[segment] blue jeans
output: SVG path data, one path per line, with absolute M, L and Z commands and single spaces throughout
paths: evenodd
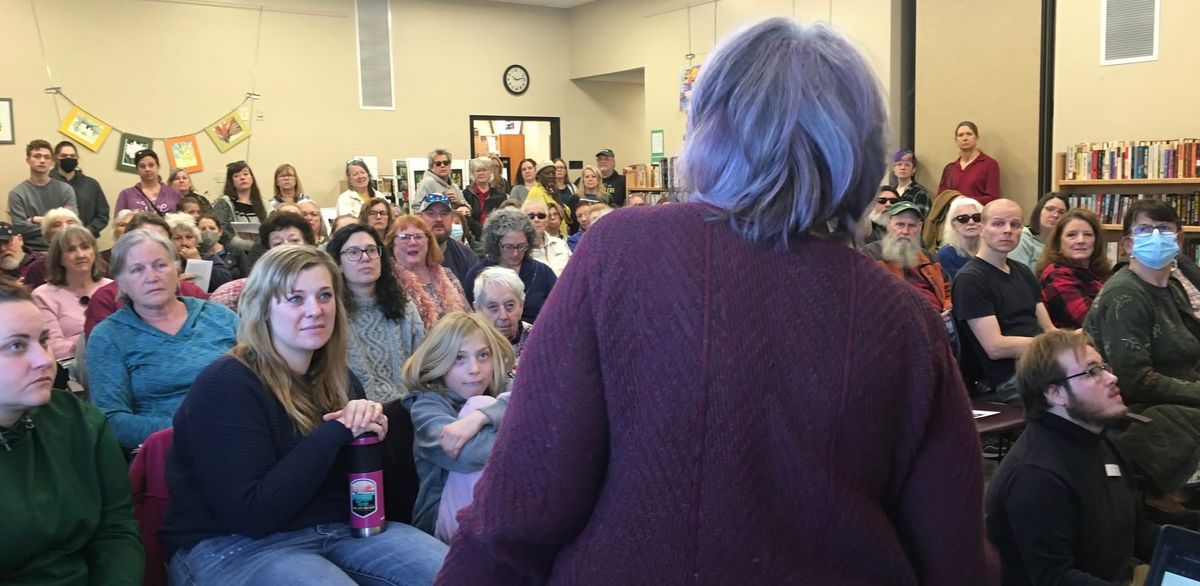
M 170 562 L 170 584 L 178 586 L 216 584 L 227 586 L 247 584 L 394 585 L 432 585 L 447 552 L 447 546 L 431 536 L 408 525 L 389 522 L 385 532 L 368 538 L 353 538 L 347 523 L 324 524 L 300 530 L 276 533 L 258 540 L 237 534 L 206 539 L 190 549 L 177 551 Z

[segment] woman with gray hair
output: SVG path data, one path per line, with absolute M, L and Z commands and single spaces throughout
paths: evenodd
M 483 269 L 473 283 L 474 309 L 488 320 L 512 345 L 514 353 L 514 370 L 516 363 L 532 329 L 532 325 L 521 320 L 525 298 L 525 288 L 518 274 L 511 269 L 495 266 Z
M 438 148 L 428 153 L 428 169 L 418 184 L 410 201 L 419 202 L 429 193 L 440 193 L 446 195 L 456 202 L 462 202 L 464 198 L 461 189 L 452 182 L 452 154 L 446 149 Z
M 233 280 L 232 272 L 229 267 L 217 253 L 209 252 L 201 252 L 199 244 L 201 232 L 192 216 L 185 213 L 179 212 L 167 214 L 164 218 L 170 228 L 171 241 L 175 246 L 180 259 L 180 269 L 185 278 L 189 278 L 186 272 L 187 260 L 200 260 L 212 262 L 206 293 L 212 293 L 220 286 Z
M 982 220 L 983 205 L 968 196 L 958 196 L 952 200 L 948 206 L 943 226 L 942 240 L 943 244 L 936 253 L 939 262 L 951 278 L 978 252 L 983 225 Z
M 822 24 L 804 26 L 789 18 L 772 18 L 724 39 L 709 55 L 694 88 L 681 162 L 683 182 L 693 190 L 687 203 L 624 210 L 590 227 L 525 350 L 508 412 L 471 507 L 464 510 L 439 580 L 446 584 L 623 583 L 988 584 L 999 580 L 985 535 L 980 445 L 941 319 L 926 300 L 852 249 L 853 236 L 885 172 L 886 100 L 870 66 L 848 41 Z
M 237 315 L 225 307 L 195 298 L 175 296 L 179 281 L 178 257 L 175 246 L 164 237 L 152 231 L 139 229 L 128 232 L 117 243 L 113 250 L 112 273 L 127 304 L 96 326 L 87 339 L 87 366 L 92 402 L 105 413 L 120 445 L 128 450 L 136 449 L 151 433 L 171 426 L 174 413 L 196 377 L 207 365 L 230 349 L 236 342 Z
M 467 283 L 474 283 L 478 275 L 485 269 L 492 266 L 498 266 L 516 271 L 525 287 L 525 298 L 522 319 L 533 324 L 557 279 L 551 267 L 534 259 L 528 254 L 537 239 L 536 231 L 532 222 L 523 212 L 515 209 L 503 208 L 492 213 L 483 227 L 482 243 L 484 250 L 483 259 L 466 274 Z M 474 288 L 469 286 L 466 292 L 470 305 L 474 303 Z

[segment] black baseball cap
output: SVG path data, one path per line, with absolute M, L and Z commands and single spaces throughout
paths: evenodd
M 598 157 L 602 156 L 615 157 L 614 150 L 606 148 L 598 152 L 595 156 Z
M 16 235 L 10 223 L 0 221 L 0 241 L 9 241 Z

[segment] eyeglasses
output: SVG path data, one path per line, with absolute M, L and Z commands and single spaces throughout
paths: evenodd
M 1087 376 L 1095 380 L 1100 380 L 1105 372 L 1112 374 L 1114 373 L 1113 367 L 1107 363 L 1102 363 L 1093 366 L 1079 373 L 1054 381 L 1056 385 L 1081 376 Z
M 501 251 L 505 253 L 511 253 L 515 252 L 522 253 L 526 252 L 529 248 L 529 244 L 522 244 L 514 245 L 502 244 L 500 247 Z
M 405 242 L 410 241 L 417 242 L 421 242 L 426 239 L 426 235 L 419 233 L 400 233 L 395 236 L 395 240 Z
M 526 215 L 531 219 L 535 219 L 544 220 L 549 216 L 545 213 L 541 212 L 531 212 Z
M 1163 223 L 1152 226 L 1144 225 L 1136 225 L 1132 227 L 1130 231 L 1133 236 L 1144 236 L 1151 235 L 1154 230 L 1158 230 L 1161 234 L 1168 235 L 1174 235 L 1177 230 L 1176 226 L 1172 224 Z
M 365 255 L 368 260 L 380 258 L 383 250 L 377 246 L 370 246 L 365 248 L 349 248 L 342 251 L 341 255 L 352 261 L 359 261 Z M 412 236 L 405 234 L 404 236 Z
M 307 212 L 301 212 L 301 215 L 306 218 L 316 218 L 321 216 L 320 212 L 314 212 L 311 211 Z
M 295 178 L 296 176 L 297 175 L 284 173 L 277 176 L 278 179 L 287 178 Z
M 893 204 L 899 200 L 899 198 L 879 197 L 876 201 L 880 204 L 885 205 L 889 205 Z
M 368 217 L 388 217 L 388 210 L 372 210 L 367 213 Z
M 450 161 L 446 160 L 436 160 L 431 164 L 435 167 L 441 167 L 448 166 L 450 165 Z
M 954 220 L 961 224 L 966 224 L 970 222 L 981 223 L 982 219 L 981 213 L 977 213 L 973 214 L 963 214 L 955 216 Z

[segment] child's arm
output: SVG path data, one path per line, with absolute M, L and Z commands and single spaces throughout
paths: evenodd
M 443 450 L 442 441 L 443 432 L 450 426 L 458 427 L 459 422 L 484 417 L 477 412 L 469 415 L 463 420 L 458 420 L 456 411 L 447 399 L 435 393 L 422 391 L 413 402 L 410 411 L 414 429 L 414 454 L 419 458 L 425 459 L 444 469 L 454 472 L 476 472 L 482 469 L 491 450 L 495 437 L 494 429 L 485 424 L 469 438 L 465 439 L 455 458 Z

